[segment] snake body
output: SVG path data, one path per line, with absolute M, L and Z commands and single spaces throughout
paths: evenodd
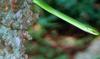
M 85 24 L 74 19 L 70 17 L 59 11 L 53 8 L 46 3 L 42 0 L 33 0 L 33 4 L 34 3 L 42 8 L 48 12 L 56 16 L 69 23 L 73 25 L 74 26 L 75 26 L 80 29 L 91 34 L 95 35 L 99 35 L 99 32 L 93 27 L 87 24 Z

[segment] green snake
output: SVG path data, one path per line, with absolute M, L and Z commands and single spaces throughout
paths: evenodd
M 56 16 L 69 23 L 73 25 L 74 26 L 75 26 L 80 29 L 91 34 L 95 35 L 99 35 L 100 34 L 96 29 L 91 26 L 87 24 L 82 23 L 68 16 L 63 13 L 59 12 L 61 11 L 56 10 L 50 6 L 42 0 L 33 0 L 33 4 L 34 3 L 42 8 L 48 12 Z

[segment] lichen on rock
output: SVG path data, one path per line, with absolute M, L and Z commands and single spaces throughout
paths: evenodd
M 27 31 L 28 27 L 32 25 L 34 22 L 35 24 L 36 19 L 38 18 L 38 14 L 37 13 L 33 13 L 31 9 L 30 11 L 30 6 L 33 6 L 29 4 L 29 1 L 25 0 L 19 0 L 21 1 L 15 0 L 1 0 L 0 3 L 0 59 L 28 59 L 27 55 L 23 52 L 25 52 L 24 49 L 25 49 L 23 44 L 23 40 L 27 38 L 28 40 L 32 39 L 30 35 L 29 35 Z M 7 11 L 3 11 L 6 9 L 7 9 Z M 7 5 L 4 4 L 7 3 Z M 14 5 L 15 3 L 15 7 Z

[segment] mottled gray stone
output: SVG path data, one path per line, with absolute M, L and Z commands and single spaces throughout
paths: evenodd
M 28 59 L 28 56 L 23 52 L 25 52 L 24 49 L 25 49 L 23 43 L 23 41 L 26 37 L 28 40 L 32 39 L 30 35 L 29 35 L 27 31 L 28 27 L 32 25 L 36 20 L 38 18 L 38 14 L 34 14 L 30 9 L 30 6 L 32 6 L 28 3 L 32 0 L 29 1 L 25 0 L 14 0 L 17 1 L 18 5 L 20 8 L 15 10 L 17 11 L 16 12 L 12 11 L 11 4 L 12 6 L 12 0 L 7 0 L 9 2 L 7 2 L 9 6 L 8 5 L 8 9 L 5 13 L 4 9 L 6 9 L 2 7 L 4 6 L 6 0 L 1 0 L 0 1 L 0 59 Z

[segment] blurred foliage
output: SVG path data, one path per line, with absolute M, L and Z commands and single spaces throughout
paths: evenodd
M 55 1 L 51 0 L 45 0 L 46 2 L 56 9 L 57 9 L 66 14 L 82 22 L 87 23 L 95 27 L 99 30 L 100 30 L 99 24 L 100 26 L 100 22 L 99 18 L 100 20 L 99 14 L 100 16 L 100 7 L 99 9 L 100 5 L 98 1 L 98 4 L 96 0 L 69 0 L 71 1 L 67 0 L 69 1 L 65 0 L 53 0 Z M 75 35 L 75 33 L 78 33 L 79 36 L 81 32 L 83 34 L 80 36 L 83 36 L 89 33 L 86 33 L 69 24 L 53 15 L 52 15 L 45 11 L 41 9 L 37 6 L 39 8 L 37 8 L 40 12 L 40 17 L 37 22 L 37 23 L 41 25 L 41 28 L 42 26 L 45 30 L 49 31 L 47 30 L 57 30 L 57 32 L 61 33 L 59 34 L 64 34 Z
M 40 14 L 39 20 L 38 18 L 36 24 L 32 24 L 34 25 L 28 29 L 30 30 L 28 30 L 31 35 L 33 39 L 33 40 L 30 41 L 32 42 L 27 42 L 25 46 L 26 46 L 26 53 L 29 53 L 27 54 L 32 55 L 32 59 L 70 59 L 73 57 L 68 55 L 74 55 L 76 52 L 85 50 L 89 45 L 90 43 L 96 36 L 94 36 L 90 34 L 84 32 L 69 24 L 53 15 L 52 15 L 38 7 L 39 6 L 35 6 L 36 10 L 35 12 L 41 13 Z M 73 18 L 77 19 L 77 20 L 82 22 L 87 23 L 95 27 L 100 31 L 100 1 L 98 0 L 44 0 L 54 8 L 57 9 L 66 14 L 72 17 Z M 69 37 L 73 38 L 71 42 L 71 40 L 67 37 Z M 74 43 L 74 45 L 70 45 L 71 44 L 72 41 Z M 32 10 L 34 10 L 34 7 L 32 7 Z M 35 44 L 32 43 L 36 42 L 35 43 Z M 60 43 L 60 44 L 58 43 L 59 41 Z M 64 45 L 64 46 L 61 45 L 65 44 Z M 99 58 L 98 55 L 97 58 Z M 69 45 L 65 45 L 68 44 L 69 44 Z M 62 43 L 61 41 L 62 39 Z M 57 47 L 56 45 L 57 43 Z M 65 42 L 66 41 L 68 42 Z
M 71 1 L 67 0 L 45 0 L 46 2 L 56 9 L 57 9 L 66 14 L 82 22 L 87 23 L 95 27 L 99 30 L 100 30 L 99 24 L 100 26 L 100 22 L 99 18 L 100 20 L 99 14 L 100 16 L 100 7 L 99 0 L 69 0 Z M 37 30 L 34 30 L 34 28 L 31 30 L 28 31 L 33 31 L 35 34 L 35 36 L 34 34 L 31 36 L 34 36 L 34 38 L 37 36 L 38 37 L 42 35 L 42 36 L 45 35 L 46 32 L 53 30 L 55 30 L 62 35 L 62 34 L 67 35 L 65 34 L 76 36 L 82 37 L 86 35 L 91 35 L 89 34 L 84 32 L 69 24 L 53 15 L 52 15 L 45 11 L 41 9 L 37 6 L 37 8 L 35 5 L 36 10 L 38 10 L 40 14 L 40 17 L 37 21 L 36 25 L 34 26 L 35 28 L 40 27 L 40 29 L 38 28 L 40 30 L 35 31 Z M 29 32 L 31 33 L 33 32 Z M 77 36 L 76 34 L 77 32 Z

